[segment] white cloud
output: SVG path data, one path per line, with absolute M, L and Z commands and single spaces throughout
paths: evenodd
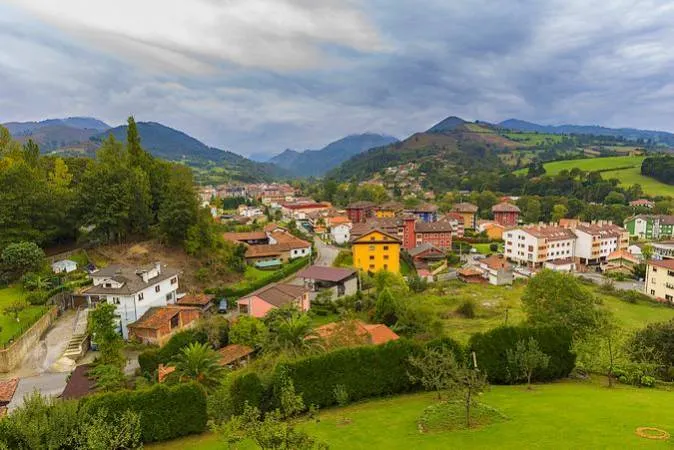
M 296 70 L 316 67 L 325 63 L 328 54 L 321 46 L 336 45 L 362 52 L 375 52 L 383 50 L 383 45 L 374 27 L 360 11 L 356 2 L 349 0 L 120 0 L 113 1 L 69 0 L 8 0 L 44 21 L 78 37 L 83 43 L 150 68 L 174 72 L 197 73 L 209 72 L 218 64 L 227 63 L 245 67 L 279 70 Z

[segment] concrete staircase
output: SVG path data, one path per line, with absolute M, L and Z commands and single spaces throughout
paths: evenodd
M 71 359 L 75 361 L 79 360 L 87 352 L 89 345 L 89 336 L 87 331 L 88 323 L 88 308 L 84 308 L 82 309 L 78 309 L 73 328 L 73 333 L 64 353 L 63 356 Z

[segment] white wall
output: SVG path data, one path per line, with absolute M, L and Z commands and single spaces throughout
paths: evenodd
M 331 237 L 334 242 L 338 244 L 344 244 L 350 240 L 350 228 L 345 225 L 339 225 L 331 228 Z

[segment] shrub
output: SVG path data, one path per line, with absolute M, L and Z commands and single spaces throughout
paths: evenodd
M 472 336 L 469 342 L 469 349 L 476 353 L 478 366 L 487 373 L 489 381 L 496 384 L 509 384 L 510 380 L 507 354 L 508 350 L 513 351 L 521 340 L 527 341 L 532 337 L 538 341 L 541 351 L 550 357 L 549 365 L 545 368 L 534 371 L 532 381 L 546 381 L 566 377 L 574 369 L 576 356 L 571 350 L 572 336 L 569 330 L 563 327 L 555 327 L 503 326 L 484 333 L 479 333 Z
M 491 243 L 489 246 L 489 250 L 492 252 L 497 252 L 499 247 L 497 243 Z
M 466 300 L 457 308 L 456 312 L 466 318 L 470 319 L 475 318 L 476 314 L 476 308 L 475 303 L 471 300 Z
M 121 391 L 110 393 L 93 395 L 82 400 L 80 405 L 89 415 L 105 414 L 110 421 L 114 420 L 126 411 L 133 411 L 140 415 L 141 434 L 143 442 L 150 442 L 167 440 L 191 434 L 200 433 L 206 430 L 207 421 L 205 392 L 197 385 L 192 383 L 186 383 L 170 387 L 160 384 L 146 390 L 130 391 Z
M 266 393 L 265 387 L 257 374 L 251 372 L 244 374 L 233 379 L 229 388 L 229 396 L 231 404 L 231 410 L 234 415 L 239 415 L 243 413 L 246 403 L 259 409 L 265 409 L 263 403 Z
M 418 387 L 417 384 L 411 382 L 408 376 L 408 357 L 420 351 L 419 345 L 407 340 L 399 340 L 378 346 L 366 346 L 345 348 L 292 362 L 279 364 L 274 375 L 272 392 L 280 392 L 280 384 L 284 373 L 291 379 L 297 392 L 303 396 L 305 404 L 322 407 L 335 404 L 334 388 L 340 384 L 348 392 L 351 400 L 355 401 L 365 398 L 409 391 Z M 275 406 L 278 406 L 279 398 L 274 398 Z
M 169 340 L 161 349 L 149 349 L 139 355 L 138 360 L 141 371 L 150 374 L 156 371 L 159 364 L 165 364 L 171 361 L 175 355 L 177 355 L 183 347 L 193 343 L 199 343 L 203 344 L 208 342 L 208 337 L 205 332 L 196 330 L 185 330 L 174 335 Z
M 627 349 L 631 360 L 637 362 L 643 362 L 657 364 L 664 366 L 674 366 L 674 319 L 666 322 L 650 324 L 636 333 L 628 343 Z
M 26 298 L 26 300 L 30 305 L 37 306 L 41 306 L 46 304 L 47 298 L 44 292 L 42 291 L 36 291 L 29 293 Z
M 466 361 L 467 354 L 464 346 L 457 341 L 449 337 L 443 337 L 428 342 L 426 345 L 427 348 L 437 349 L 439 350 L 444 348 L 444 349 L 452 351 L 457 362 L 462 362 Z

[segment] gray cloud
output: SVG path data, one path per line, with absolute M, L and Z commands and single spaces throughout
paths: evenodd
M 132 112 L 141 120 L 155 120 L 185 131 L 209 144 L 244 153 L 280 151 L 285 148 L 315 148 L 349 133 L 368 131 L 386 132 L 401 137 L 429 127 L 449 114 L 492 121 L 515 117 L 547 123 L 590 123 L 674 130 L 668 118 L 674 113 L 674 86 L 670 74 L 674 68 L 674 7 L 668 2 L 615 0 L 589 8 L 583 0 L 514 1 L 507 4 L 492 1 L 390 0 L 230 0 L 89 2 L 82 0 L 12 0 L 0 8 L 0 120 L 23 120 L 66 115 L 93 115 L 117 124 Z

